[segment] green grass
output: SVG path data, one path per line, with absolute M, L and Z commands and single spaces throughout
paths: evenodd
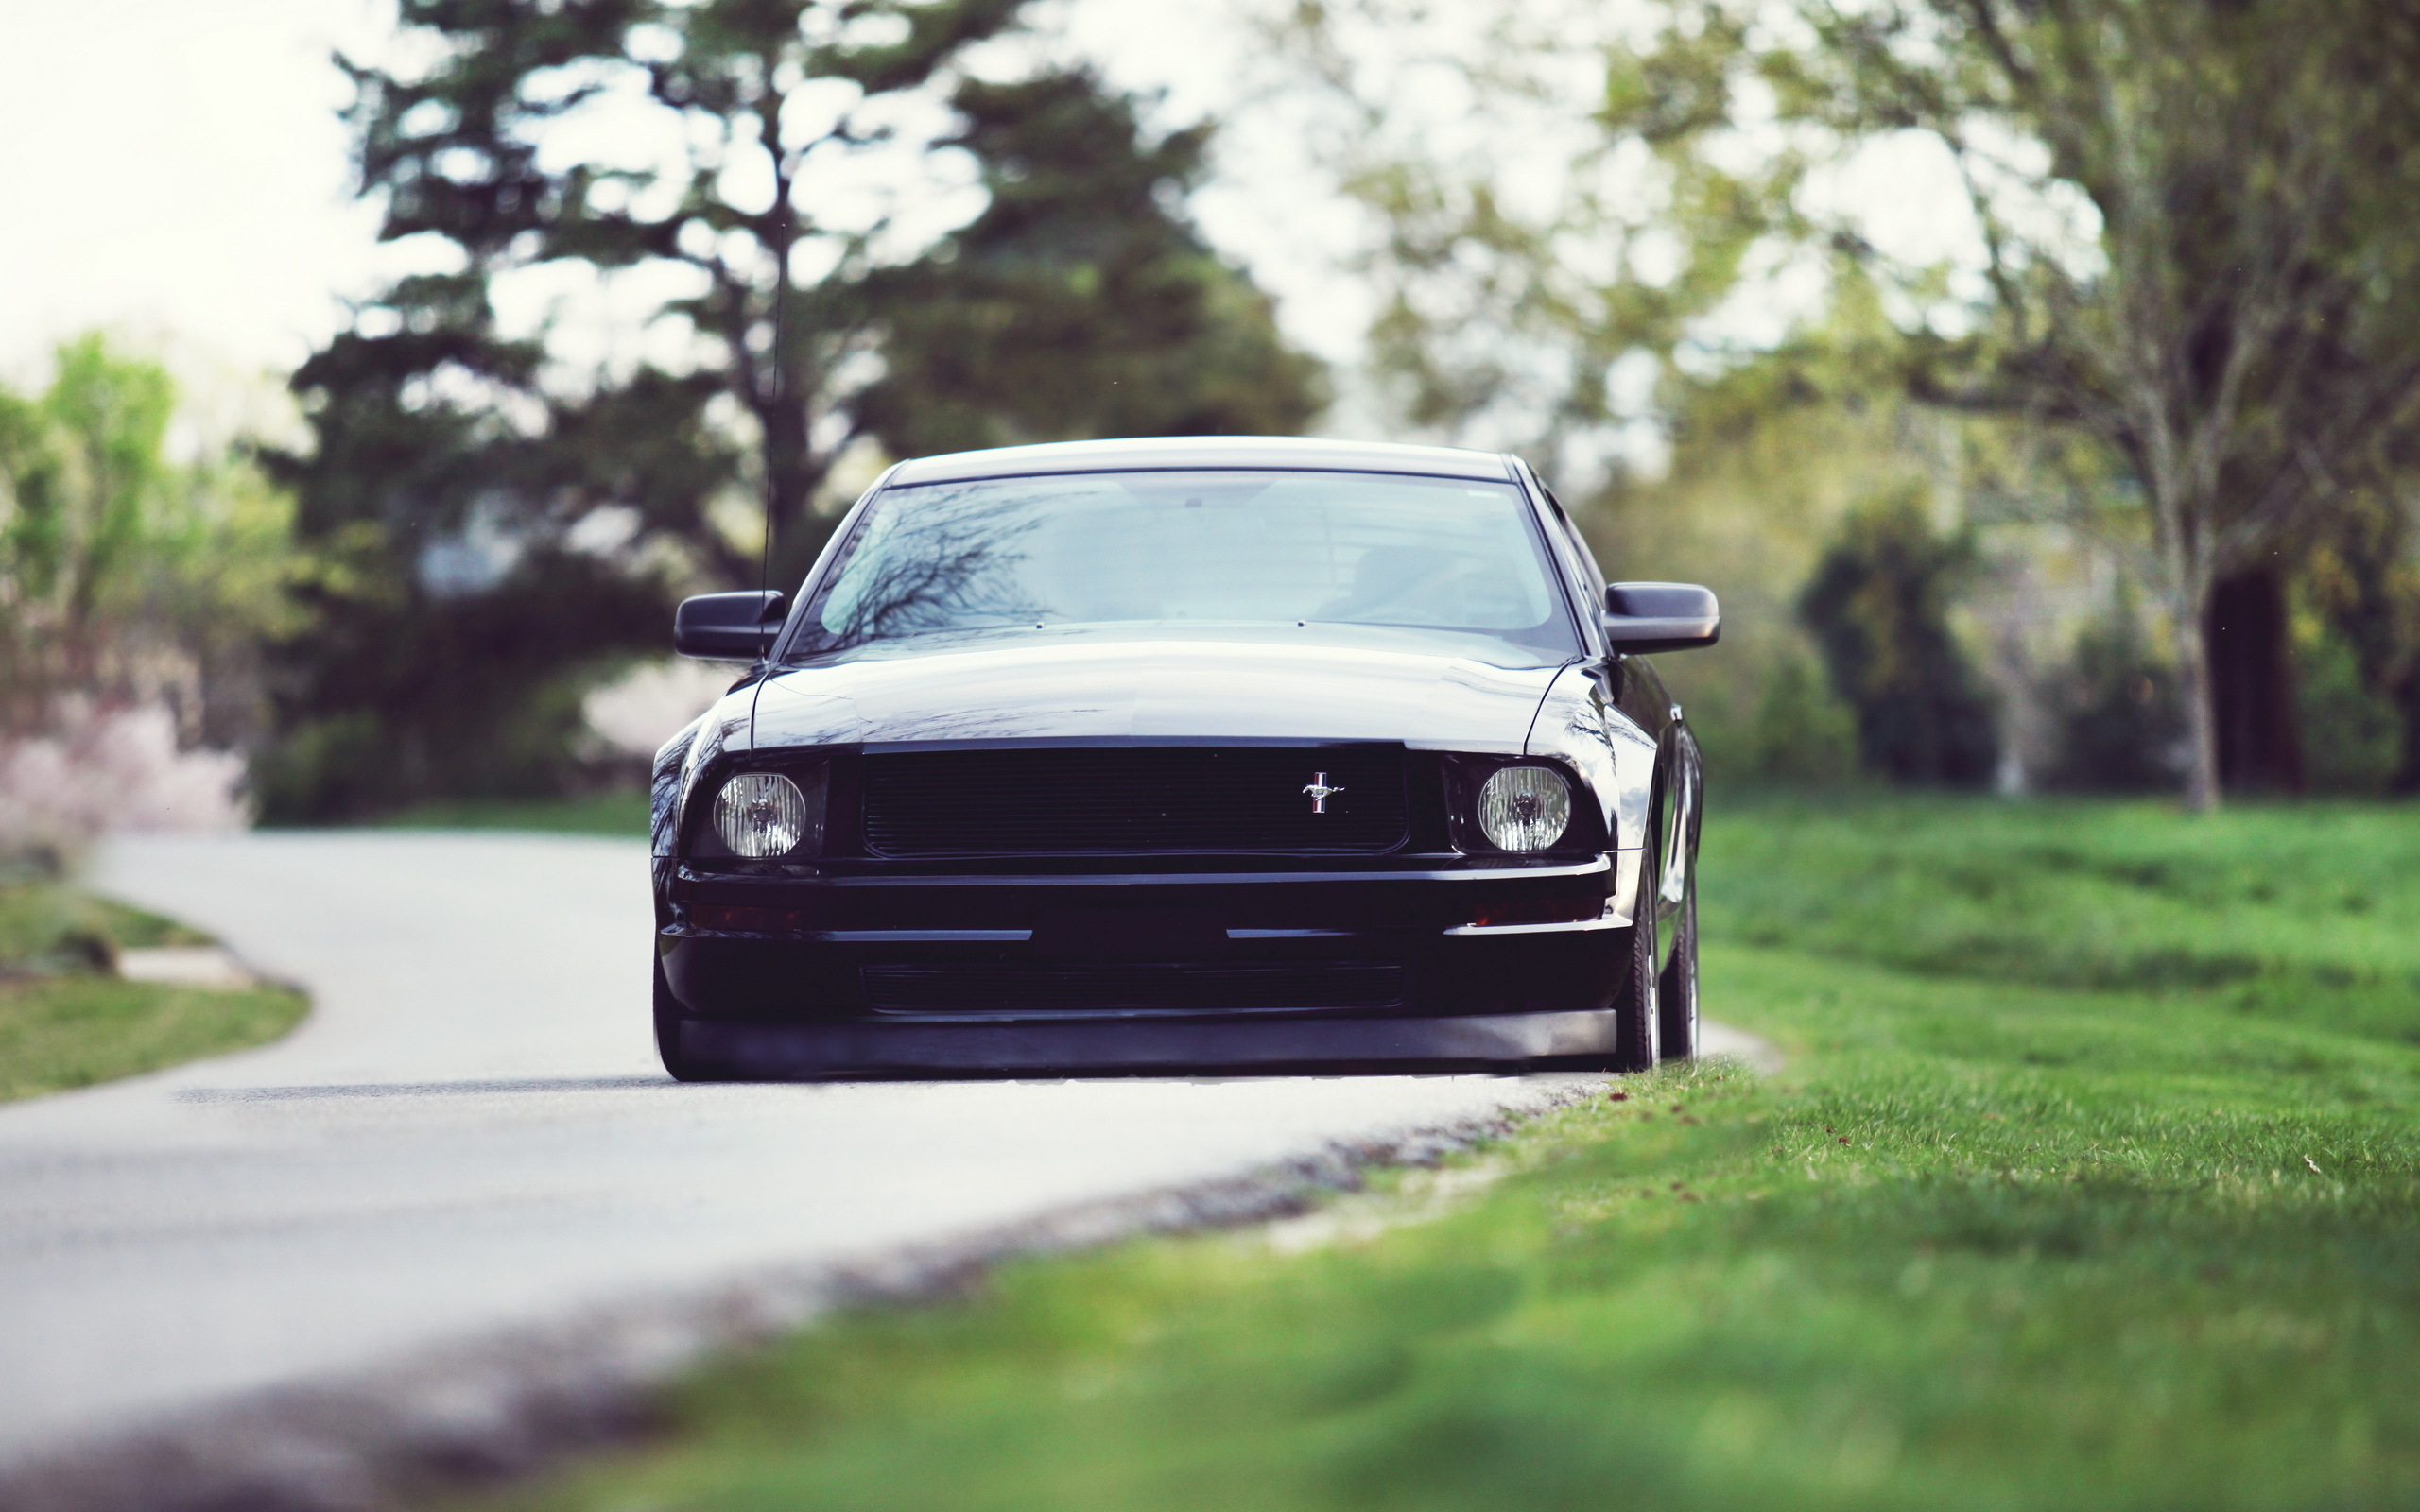
M 0 1102 L 89 1086 L 267 1042 L 286 1033 L 302 1019 L 307 1004 L 299 993 L 268 986 L 231 988 L 181 987 L 78 974 L 0 986 Z
M 515 800 L 458 800 L 426 804 L 374 821 L 384 828 L 544 832 L 647 837 L 649 826 L 648 797 L 645 791 L 605 793 L 568 799 Z
M 156 915 L 81 892 L 37 876 L 0 877 L 0 980 L 90 969 L 104 965 L 116 949 L 208 943 L 208 936 Z
M 177 922 L 36 876 L 21 876 L 0 883 L 0 1102 L 78 1088 L 266 1042 L 286 1033 L 303 1015 L 306 1001 L 296 992 L 277 988 L 206 988 L 127 981 L 107 973 L 117 950 L 209 943 L 209 937 Z
M 1858 799 L 1849 805 L 1735 807 L 1708 825 L 1705 873 L 1708 1011 L 1778 1040 L 1792 1064 L 1765 1082 L 1730 1068 L 1668 1071 L 1544 1121 L 1461 1164 L 1496 1178 L 1453 1202 L 1417 1172 L 1341 1205 L 1354 1217 L 1405 1221 L 1292 1253 L 1257 1232 L 1128 1243 L 1089 1256 L 1012 1263 L 947 1303 L 862 1310 L 701 1372 L 669 1396 L 660 1440 L 504 1498 L 510 1507 L 607 1509 L 1557 1508 L 2385 1508 L 2420 1504 L 2420 1001 L 2412 987 L 2420 898 L 2420 811 L 2285 807 L 2194 820 L 2153 807 Z

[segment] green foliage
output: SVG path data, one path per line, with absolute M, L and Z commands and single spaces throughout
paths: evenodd
M 2295 637 L 2297 706 L 2309 789 L 2315 793 L 2375 797 L 2388 792 L 2399 768 L 2402 730 L 2397 709 L 2362 676 L 2358 651 L 2319 623 L 2303 621 Z
M 1414 1173 L 1292 1225 L 1007 1265 L 968 1295 L 916 1308 L 863 1308 L 700 1374 L 671 1396 L 663 1440 L 501 1501 L 518 1508 L 1494 1508 L 1579 1507 L 1987 1509 L 2401 1507 L 2420 1494 L 2420 998 L 2378 996 L 2342 1013 L 2347 988 L 2307 979 L 2308 1004 L 2250 1003 L 2154 958 L 2226 959 L 2248 920 L 2312 931 L 2305 959 L 2351 969 L 2404 947 L 2420 897 L 2420 819 L 2382 809 L 2256 810 L 2200 822 L 2151 806 L 2005 804 L 1938 799 L 1709 813 L 1705 867 L 1708 1011 L 1779 1040 L 1792 1062 L 1768 1082 L 1719 1065 L 1656 1073 L 1432 1176 Z M 2129 896 L 2145 901 L 2117 930 L 2146 930 L 2130 986 L 2050 988 L 2027 965 Z M 1930 883 L 1992 875 L 2033 909 L 1973 906 L 1961 915 L 1978 948 L 1909 972 L 1892 964 L 1933 952 Z M 2380 888 L 2370 915 L 2343 912 L 2345 874 Z
M 2184 712 L 2172 668 L 2150 652 L 2131 599 L 2122 596 L 2114 612 L 2081 634 L 2064 687 L 2058 753 L 2043 785 L 2070 791 L 2143 792 L 2173 790 L 2178 784 L 2176 754 L 2183 738 Z
M 911 266 L 877 276 L 874 294 L 884 313 L 886 375 L 857 402 L 859 421 L 894 455 L 1088 437 L 1295 433 L 1322 405 L 1319 365 L 1283 344 L 1268 299 L 1216 255 L 1178 208 L 1201 180 L 1211 129 L 1203 124 L 1146 142 L 1134 101 L 1107 90 L 1092 73 L 1076 69 L 1002 84 L 969 78 L 951 96 L 962 127 L 948 142 L 975 155 L 990 198 L 986 211 Z
M 291 504 L 237 446 L 223 446 L 183 465 L 169 460 L 165 438 L 180 397 L 168 373 L 155 362 L 126 355 L 96 332 L 60 346 L 51 385 L 38 396 L 0 390 L 0 734 L 43 729 L 65 693 L 146 701 L 164 696 L 185 700 L 195 731 L 211 744 L 234 745 L 256 733 L 258 687 L 252 662 L 259 640 L 293 623 L 285 593 L 305 568 L 291 544 Z
M 1380 235 L 1364 258 L 1379 305 L 1369 335 L 1373 368 L 1405 420 L 1420 427 L 1515 438 L 1549 464 L 1565 444 L 1644 417 L 1612 382 L 1617 365 L 1645 358 L 1669 382 L 1669 358 L 1684 346 L 1714 357 L 1722 338 L 1703 346 L 1708 319 L 1754 276 L 1758 248 L 1805 230 L 1792 200 L 1802 162 L 1728 150 L 1733 78 L 1745 49 L 1745 24 L 1711 7 L 1663 8 L 1647 14 L 1573 11 L 1533 16 L 1512 7 L 1453 10 L 1392 0 L 1292 7 L 1278 35 L 1345 108 L 1351 127 L 1329 150 L 1339 187 L 1373 215 Z M 1429 126 L 1441 56 L 1473 101 L 1478 139 L 1459 152 L 1441 151 Z M 1564 108 L 1584 111 L 1597 132 L 1574 149 L 1549 190 L 1533 180 L 1507 189 L 1504 154 L 1516 143 L 1531 171 L 1568 136 Z M 1564 94 L 1576 59 L 1599 60 L 1603 88 L 1592 98 Z
M 1797 787 L 1829 787 L 1850 781 L 1857 773 L 1858 758 L 1855 719 L 1807 657 L 1792 655 L 1771 666 L 1749 721 L 1743 726 L 1701 730 L 1710 773 L 1718 780 L 1742 780 L 1752 784 Z
M 2394 477 L 2411 467 L 2410 420 L 2420 411 L 2420 249 L 2408 232 L 2420 164 L 2420 26 L 2408 7 L 2363 0 L 2157 5 L 2104 0 L 2046 8 L 2016 0 L 1894 0 L 1851 10 L 1807 5 L 1806 45 L 1784 43 L 1762 60 L 1785 114 L 1860 141 L 1926 132 L 1960 162 L 1988 252 L 1987 297 L 1955 318 L 1912 323 L 1907 346 L 1916 390 L 1945 403 L 2049 421 L 2104 447 L 2132 476 L 2156 547 L 2171 620 L 2199 625 L 2221 585 L 2267 567 L 2270 556 L 2341 507 L 2348 488 Z M 2232 638 L 2180 636 L 2177 648 L 2192 733 L 2187 792 L 2199 807 L 2217 801 L 2221 730 L 2288 729 L 2281 625 Z M 2230 755 L 2252 786 L 2292 774 L 2290 759 L 2256 760 L 2248 741 Z M 2019 168 L 2002 143 L 2038 143 L 2045 170 Z
M 254 760 L 253 778 L 264 817 L 279 822 L 358 816 L 447 793 L 546 794 L 576 775 L 580 694 L 594 677 L 633 655 L 661 647 L 674 593 L 661 563 L 647 558 L 631 537 L 683 528 L 704 503 L 691 491 L 701 475 L 695 453 L 666 440 L 694 435 L 703 395 L 652 380 L 551 410 L 534 433 L 503 413 L 501 395 L 533 395 L 544 357 L 539 344 L 501 337 L 481 278 L 454 274 L 403 279 L 292 375 L 315 436 L 311 451 L 271 458 L 299 499 L 299 530 L 324 568 L 296 592 L 308 627 L 280 646 L 276 741 Z M 584 546 L 579 532 L 616 508 L 640 522 L 618 546 Z
M 2411 500 L 2394 488 L 2372 486 L 2345 490 L 2318 530 L 2302 544 L 2302 588 L 2321 623 L 2300 627 L 2296 647 L 2304 665 L 2306 711 L 2352 727 L 2352 739 L 2315 730 L 2309 756 L 2316 779 L 2364 787 L 2371 780 L 2372 740 L 2381 702 L 2391 707 L 2396 728 L 2387 788 L 2400 795 L 2420 792 L 2420 555 L 2415 554 Z M 2342 668 L 2348 660 L 2360 683 L 2359 693 L 2343 684 Z M 2308 696 L 2315 680 L 2323 691 L 2318 709 Z
M 829 534 L 841 457 L 879 442 L 903 449 L 1094 435 L 1297 426 L 1316 404 L 1312 365 L 1278 341 L 1266 300 L 1203 246 L 1177 204 L 1198 175 L 1206 128 L 1143 142 L 1132 104 L 1080 70 L 987 83 L 967 73 L 969 51 L 1012 28 L 1022 0 L 448 0 L 402 8 L 412 71 L 349 66 L 363 194 L 385 199 L 383 236 L 441 238 L 460 254 L 459 271 L 401 279 L 294 375 L 317 444 L 282 464 L 301 497 L 303 532 L 332 566 L 307 595 L 314 628 L 286 646 L 278 746 L 258 766 L 268 816 L 285 821 L 354 817 L 441 799 L 536 798 L 578 785 L 580 693 L 606 670 L 663 646 L 670 602 L 682 591 L 756 584 L 769 510 L 774 584 L 797 581 Z M 500 330 L 491 295 L 498 281 L 537 270 L 601 279 L 642 267 L 673 290 L 646 318 L 680 355 L 592 373 L 568 372 L 545 339 Z M 977 159 L 993 203 L 974 224 L 905 266 L 884 221 L 851 218 L 819 175 L 852 163 L 912 182 L 933 154 L 965 148 Z M 606 109 L 663 152 L 650 165 L 594 161 L 579 143 L 584 112 Z M 915 102 L 950 104 L 957 129 L 922 137 L 903 125 Z
M 1372 341 L 1407 419 L 1516 438 L 1547 464 L 1660 427 L 1683 453 L 1709 387 L 1756 369 L 1739 392 L 1785 410 L 1804 404 L 1807 335 L 1856 326 L 1866 404 L 1909 395 L 2031 449 L 2082 452 L 2096 490 L 2022 475 L 1992 504 L 2063 522 L 2122 503 L 2161 568 L 2152 581 L 2172 625 L 2197 625 L 2215 587 L 2309 536 L 2357 491 L 2409 494 L 2420 398 L 2420 245 L 2409 232 L 2420 175 L 2420 27 L 2409 6 L 2368 0 L 2142 4 L 2135 0 L 1886 0 L 1856 5 L 1677 0 L 1627 9 L 1483 8 L 1437 47 L 1439 17 L 1474 13 L 1384 0 L 1296 7 L 1289 38 L 1354 112 L 1338 176 L 1385 230 L 1371 260 L 1385 301 Z M 1954 165 L 1978 228 L 1980 258 L 1909 266 L 1877 245 L 1876 165 L 1917 162 L 1927 146 Z M 2406 632 L 2353 634 L 2371 687 L 2399 703 L 2406 732 L 2398 787 L 2420 790 L 2420 671 Z M 1550 166 L 1526 155 L 1520 194 L 1503 191 L 1499 144 L 1559 136 L 1579 107 L 1565 79 L 1583 58 L 1601 82 L 1597 134 Z M 2280 678 L 2221 676 L 2223 716 L 2188 721 L 2192 730 L 2292 729 Z M 1443 78 L 1470 96 L 1477 128 L 1399 129 Z M 1702 478 L 1668 489 L 1617 478 L 1611 502 L 1631 517 L 1702 498 Z M 2177 638 L 2180 696 L 2205 713 L 2214 689 L 2199 636 Z M 1717 678 L 1736 717 L 1786 648 L 1765 644 L 1759 671 Z M 2217 747 L 2189 744 L 2188 782 L 2198 803 L 2216 800 Z M 1391 94 L 1360 54 L 1408 56 Z M 2273 665 L 2257 635 L 2222 643 L 2220 654 Z M 2410 573 L 2372 551 L 2343 558 L 2360 574 Z M 1828 469 L 1811 453 L 1770 479 Z M 2363 590 L 2373 633 L 2382 594 Z
M 1776 349 L 1721 370 L 1668 384 L 1673 453 L 1664 476 L 1620 478 L 1582 518 L 1599 555 L 1621 576 L 1702 581 L 1717 589 L 1725 609 L 1724 642 L 1713 650 L 1665 659 L 1659 669 L 1703 735 L 1710 772 L 1760 784 L 1824 784 L 1853 773 L 1858 765 L 1854 714 L 1818 669 L 1816 645 L 1794 611 L 1800 594 L 1856 511 L 1873 500 L 1944 485 L 1965 501 L 1988 497 L 2007 487 L 2003 440 L 1991 422 L 1952 419 L 1909 402 L 1881 360 L 1887 329 L 1870 285 L 1863 291 Z
M 1959 582 L 1974 567 L 1971 541 L 1936 536 L 1926 518 L 1919 495 L 1904 492 L 1874 501 L 1850 518 L 1841 539 L 1828 550 L 1798 599 L 1800 615 L 1820 648 L 1835 690 L 1855 713 L 1860 760 L 1869 771 L 1901 783 L 1978 787 L 1991 782 L 1998 756 L 1992 706 L 1949 627 L 1948 611 Z
M 873 265 L 873 231 L 819 215 L 799 182 L 810 169 L 886 145 L 897 129 L 884 110 L 952 69 L 964 50 L 1010 26 L 1024 0 L 713 0 L 694 5 L 641 0 L 452 0 L 406 6 L 402 21 L 433 64 L 413 75 L 346 65 L 359 91 L 353 111 L 365 192 L 388 198 L 383 237 L 435 234 L 461 249 L 472 280 L 539 265 L 678 267 L 697 292 L 666 301 L 660 312 L 700 336 L 682 373 L 643 366 L 626 382 L 598 375 L 597 404 L 640 424 L 627 436 L 660 467 L 710 487 L 669 500 L 686 546 L 722 581 L 750 580 L 754 559 L 706 519 L 713 487 L 735 483 L 734 451 L 698 424 L 697 406 L 717 394 L 735 402 L 753 422 L 758 480 L 780 532 L 801 546 L 809 506 L 853 431 L 826 437 L 863 369 L 873 314 L 862 285 Z M 567 121 L 614 95 L 678 143 L 683 162 L 646 167 L 609 164 L 546 151 Z

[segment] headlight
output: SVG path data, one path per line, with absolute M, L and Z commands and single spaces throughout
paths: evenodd
M 1479 795 L 1478 813 L 1481 828 L 1489 841 L 1502 850 L 1515 851 L 1542 850 L 1555 843 L 1568 828 L 1571 810 L 1569 785 L 1562 775 L 1550 768 L 1526 765 L 1499 769 L 1487 780 Z
M 717 795 L 713 815 L 716 833 L 735 855 L 752 859 L 776 858 L 794 850 L 807 832 L 811 820 L 802 792 L 788 777 L 776 773 L 741 773 L 727 781 Z

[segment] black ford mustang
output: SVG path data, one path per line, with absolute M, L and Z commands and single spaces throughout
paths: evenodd
M 683 654 L 753 661 L 748 676 L 658 754 L 654 769 L 655 1032 L 666 1069 L 683 1079 L 1270 1068 L 1645 1066 L 1696 1048 L 1695 853 L 1701 783 L 1697 746 L 1642 652 L 1712 644 L 1720 628 L 1714 595 L 1687 584 L 1607 583 L 1554 498 L 1517 458 L 1466 451 L 1262 438 L 1069 443 L 930 457 L 892 467 L 856 505 L 798 593 L 722 593 L 683 602 L 675 627 Z

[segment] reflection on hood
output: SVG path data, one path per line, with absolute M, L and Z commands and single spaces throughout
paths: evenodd
M 1101 739 L 1400 741 L 1415 747 L 1518 752 L 1561 661 L 1540 663 L 1533 652 L 1479 636 L 1422 636 L 1317 627 L 1291 631 L 1256 629 L 1230 635 L 1027 631 L 922 639 L 781 673 L 761 685 L 752 741 L 758 746 L 1024 739 Z

